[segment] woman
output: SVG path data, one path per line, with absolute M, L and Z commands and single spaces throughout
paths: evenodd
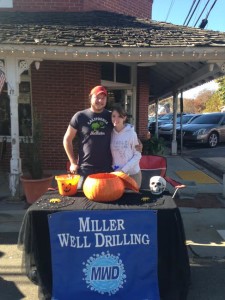
M 134 131 L 134 127 L 130 124 L 125 123 L 127 117 L 126 113 L 122 107 L 117 106 L 113 108 L 111 117 L 114 128 L 113 129 L 111 139 L 111 150 L 113 162 L 112 168 L 116 171 L 121 171 L 127 174 L 135 180 L 140 188 L 142 178 L 140 169 L 139 162 L 141 158 L 141 153 L 135 149 L 135 146 L 139 144 L 136 132 Z

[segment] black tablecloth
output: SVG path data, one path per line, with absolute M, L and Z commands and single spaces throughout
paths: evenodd
M 126 209 L 135 209 L 158 210 L 158 273 L 159 287 L 161 300 L 185 300 L 187 296 L 190 280 L 190 270 L 182 219 L 179 210 L 170 195 L 166 192 L 160 196 L 153 196 L 150 192 L 142 191 L 139 193 L 125 193 L 119 200 L 109 203 L 101 203 L 90 201 L 80 192 L 76 194 L 76 197 L 62 197 L 56 192 L 48 192 L 29 208 L 25 214 L 19 234 L 18 245 L 23 251 L 23 264 L 25 268 L 27 276 L 35 283 L 39 285 L 46 299 L 50 299 L 52 283 L 50 241 L 47 216 L 52 213 L 65 210 L 99 210 L 103 210 Z M 50 204 L 48 200 L 52 198 L 61 198 L 62 202 L 58 204 Z

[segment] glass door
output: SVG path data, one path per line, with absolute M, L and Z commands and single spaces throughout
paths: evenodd
M 124 108 L 127 113 L 128 117 L 128 122 L 132 124 L 134 123 L 133 111 L 132 94 L 132 90 L 116 89 L 108 89 L 108 99 L 106 108 L 110 110 L 112 109 L 113 105 L 118 103 Z

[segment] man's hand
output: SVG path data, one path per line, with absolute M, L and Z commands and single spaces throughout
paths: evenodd
M 147 139 L 151 139 L 151 133 L 149 131 L 147 134 Z
M 77 171 L 79 167 L 77 164 L 73 163 L 71 163 L 70 166 L 70 173 L 73 174 L 77 174 Z
M 141 153 L 143 149 L 143 145 L 140 140 L 139 138 L 138 140 L 139 144 L 135 146 L 135 149 Z

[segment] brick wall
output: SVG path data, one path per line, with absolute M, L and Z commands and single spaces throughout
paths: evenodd
M 93 86 L 100 84 L 100 65 L 96 63 L 48 61 L 43 61 L 38 71 L 32 66 L 32 95 L 33 106 L 41 113 L 44 135 L 42 150 L 44 169 L 65 169 L 65 166 L 67 159 L 62 143 L 64 134 L 71 118 L 75 112 L 89 107 L 89 103 L 88 96 L 90 91 Z
M 26 11 L 52 11 L 69 12 L 67 11 L 74 12 L 85 11 L 98 10 L 102 10 L 122 13 L 123 14 L 141 17 L 147 18 L 151 18 L 152 4 L 153 0 L 91 0 L 46 0 L 13 0 L 13 9 L 0 8 L 0 10 Z
M 147 129 L 148 119 L 148 115 L 149 95 L 149 68 L 138 68 L 138 72 L 137 79 L 138 77 L 137 96 L 138 101 L 137 104 L 137 127 L 138 135 L 140 139 L 146 138 L 148 130 Z
M 130 15 L 138 17 L 146 18 L 150 18 L 151 16 L 152 2 L 154 1 L 150 0 L 99 0 L 86 0 L 84 10 L 88 11 L 89 10 L 105 10 L 114 12 L 118 12 L 126 15 Z

